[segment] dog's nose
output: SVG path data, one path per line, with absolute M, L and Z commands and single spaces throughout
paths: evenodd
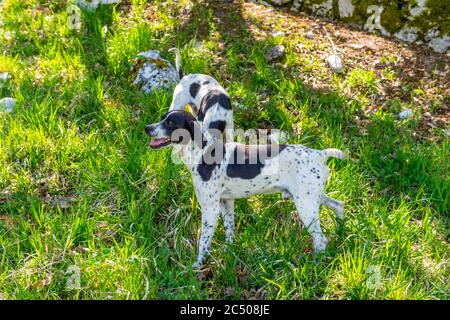
M 148 135 L 152 136 L 154 133 L 155 127 L 152 125 L 148 125 L 145 127 L 145 131 Z

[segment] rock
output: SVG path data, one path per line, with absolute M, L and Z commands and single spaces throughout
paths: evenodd
M 145 62 L 139 70 L 135 80 L 134 80 L 133 84 L 142 86 L 140 90 L 146 93 L 163 88 L 167 88 L 178 82 L 178 76 L 174 67 L 170 63 L 169 61 L 162 59 L 158 50 L 151 50 L 139 53 L 137 59 L 143 59 Z
M 192 6 L 190 2 L 188 2 L 185 6 L 182 12 L 185 15 L 190 15 L 192 11 Z
M 288 3 L 292 1 L 290 0 L 268 0 L 269 3 L 275 5 L 280 6 Z
M 446 136 L 449 137 L 450 137 L 450 129 L 444 129 L 443 131 Z
M 195 48 L 200 51 L 204 50 L 203 42 L 201 41 L 196 41 L 194 45 Z
M 338 5 L 339 10 L 339 14 L 340 18 L 352 17 L 355 7 L 353 5 L 351 0 L 339 0 Z
M 267 57 L 269 61 L 270 62 L 279 59 L 283 56 L 285 51 L 285 47 L 282 45 L 278 45 L 270 49 Z
M 413 7 L 410 9 L 410 13 L 412 17 L 416 17 L 420 15 L 426 8 L 426 0 L 416 0 L 417 4 L 417 6 Z
M 292 5 L 290 9 L 290 11 L 298 13 L 296 12 L 300 12 L 299 11 L 298 7 L 294 6 L 296 5 Z
M 7 113 L 12 112 L 13 109 L 16 104 L 16 100 L 12 98 L 8 97 L 0 99 L 0 113 Z
M 413 116 L 413 111 L 410 109 L 403 109 L 398 115 L 399 119 L 403 120 L 409 118 Z
M 0 79 L 1 81 L 5 81 L 11 78 L 11 75 L 7 72 L 2 72 L 4 73 L 0 73 Z
M 272 7 L 273 6 L 269 3 L 265 1 L 259 0 L 256 2 L 258 3 L 268 7 Z
M 339 20 L 354 26 L 363 27 L 370 32 L 379 32 L 385 36 L 392 36 L 408 43 L 421 41 L 430 42 L 430 47 L 434 50 L 441 53 L 449 50 L 448 41 L 446 37 L 450 37 L 449 30 L 445 27 L 448 20 L 448 13 L 445 9 L 443 3 L 448 1 L 415 0 L 374 1 L 336 0 L 292 0 L 291 2 L 283 0 L 266 0 L 272 3 L 278 5 L 286 3 L 291 4 L 290 10 L 292 11 L 305 13 L 313 16 L 320 16 Z M 426 32 L 431 28 L 433 29 L 431 34 Z
M 342 67 L 343 67 L 341 58 L 337 55 L 334 55 L 334 54 L 327 57 L 327 61 L 330 67 L 333 71 L 333 72 L 338 73 L 341 71 Z
M 311 40 L 316 38 L 316 35 L 311 31 L 307 32 L 303 35 L 307 38 L 310 39 L 311 39 Z
M 287 143 L 289 138 L 290 138 L 289 134 L 283 131 L 277 130 L 272 130 L 272 133 L 268 135 L 269 140 L 273 143 Z
M 123 1 L 121 0 L 76 0 L 76 2 L 75 2 L 78 7 L 91 11 L 93 11 L 97 9 L 99 5 L 104 4 L 102 5 L 113 4 L 117 4 Z
M 275 31 L 272 35 L 272 37 L 277 38 L 277 37 L 281 37 L 285 36 L 285 32 L 281 31 Z
M 313 11 L 315 15 L 322 16 L 327 16 L 330 11 L 332 8 L 333 4 L 333 0 L 328 0 L 322 3 L 313 3 L 311 4 L 312 10 Z
M 233 104 L 235 109 L 240 110 L 246 110 L 247 108 L 248 107 L 238 102 L 234 102 L 234 104 Z
M 396 38 L 406 42 L 412 43 L 413 42 L 417 40 L 418 34 L 417 36 L 418 29 L 413 27 L 405 27 L 398 32 L 393 35 L 396 37 Z
M 443 53 L 447 51 L 447 50 L 450 46 L 450 37 L 448 36 L 442 36 L 444 37 L 440 37 L 432 39 L 428 44 L 428 46 L 432 48 L 435 51 L 439 53 Z
M 96 10 L 99 5 L 102 1 L 100 0 L 93 0 L 89 1 L 85 0 L 76 0 L 76 5 L 81 8 L 84 9 L 91 11 Z
M 424 37 L 424 40 L 428 42 L 435 38 L 439 36 L 439 32 L 438 28 L 435 27 L 428 30 Z
M 365 47 L 365 44 L 357 43 L 350 43 L 352 44 L 347 44 L 347 46 L 353 49 L 357 50 L 361 49 Z

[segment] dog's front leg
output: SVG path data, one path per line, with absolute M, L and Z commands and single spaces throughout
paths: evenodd
M 199 253 L 196 262 L 191 266 L 196 269 L 203 266 L 206 257 L 210 250 L 213 235 L 217 224 L 218 218 L 220 214 L 220 210 L 219 201 L 213 202 L 215 203 L 201 204 L 202 210 L 202 223 L 200 240 L 199 249 Z

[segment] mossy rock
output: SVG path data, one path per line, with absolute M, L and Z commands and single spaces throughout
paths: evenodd
M 292 8 L 296 11 L 303 12 L 311 15 L 324 16 L 363 27 L 369 26 L 370 31 L 377 30 L 385 35 L 390 35 L 405 41 L 412 42 L 417 41 L 428 42 L 430 46 L 436 49 L 430 44 L 438 42 L 442 45 L 436 50 L 444 53 L 450 45 L 450 1 L 446 0 L 331 0 L 292 0 Z M 279 0 L 271 0 L 270 3 L 277 5 L 284 5 L 291 1 Z M 371 25 L 375 24 L 378 11 L 380 24 L 372 28 Z

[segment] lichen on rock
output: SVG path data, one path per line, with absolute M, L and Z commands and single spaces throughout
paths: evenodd
M 135 60 L 143 62 L 133 83 L 135 85 L 141 85 L 141 90 L 146 93 L 163 88 L 167 88 L 178 82 L 178 76 L 175 69 L 170 62 L 161 58 L 159 50 L 150 50 L 148 51 L 139 53 Z
M 443 53 L 447 51 L 450 46 L 450 37 L 448 36 L 444 36 L 442 37 L 438 37 L 431 40 L 428 45 L 435 51 L 441 53 Z
M 403 41 L 411 43 L 415 41 L 418 37 L 418 28 L 414 27 L 405 27 L 393 35 L 397 38 Z
M 370 32 L 379 32 L 386 36 L 393 36 L 403 41 L 408 42 L 427 43 L 434 51 L 443 52 L 447 51 L 449 47 L 450 27 L 450 1 L 434 0 L 317 0 L 293 0 L 291 10 L 297 12 L 302 12 L 313 15 L 320 16 L 325 16 L 363 27 Z M 275 5 L 284 5 L 290 1 L 284 0 L 271 0 L 270 2 Z
M 340 18 L 344 18 L 351 17 L 353 14 L 355 8 L 351 0 L 339 0 L 338 4 L 339 16 Z
M 7 97 L 5 98 L 1 98 L 0 101 L 0 113 L 7 113 L 12 112 L 16 104 L 16 100 L 13 98 Z

